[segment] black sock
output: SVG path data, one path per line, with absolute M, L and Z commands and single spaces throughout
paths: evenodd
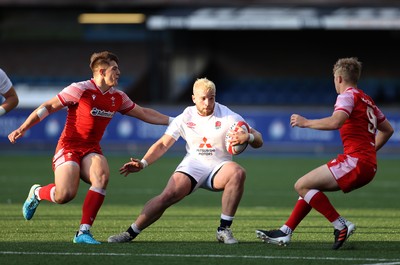
M 232 220 L 230 221 L 222 219 L 220 219 L 220 226 L 219 228 L 229 228 L 232 224 Z M 222 229 L 218 229 L 220 230 Z
M 139 234 L 135 232 L 134 232 L 131 226 L 127 229 L 127 232 L 131 235 L 129 236 L 133 239 Z

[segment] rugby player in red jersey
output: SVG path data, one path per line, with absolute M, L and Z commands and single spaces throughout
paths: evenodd
M 307 119 L 297 114 L 291 116 L 290 123 L 292 127 L 309 128 L 319 130 L 339 130 L 343 144 L 344 152 L 325 164 L 307 173 L 296 182 L 294 187 L 299 195 L 297 202 L 290 216 L 286 222 L 280 229 L 267 231 L 263 230 L 256 230 L 256 235 L 266 242 L 281 245 L 288 245 L 293 232 L 299 224 L 313 208 L 324 216 L 334 226 L 334 243 L 332 247 L 334 250 L 339 249 L 356 228 L 354 224 L 340 215 L 330 202 L 324 192 L 328 192 L 341 190 L 346 193 L 364 186 L 374 179 L 377 169 L 377 162 L 376 153 L 389 139 L 394 131 L 390 123 L 380 109 L 375 105 L 374 101 L 357 86 L 361 73 L 362 64 L 356 57 L 339 59 L 333 67 L 334 85 L 338 95 L 333 113 L 330 117 L 319 119 Z
M 167 125 L 173 119 L 152 109 L 142 107 L 132 101 L 124 92 L 117 89 L 120 72 L 118 65 L 119 59 L 115 54 L 107 51 L 92 54 L 90 61 L 90 67 L 93 73 L 93 78 L 85 81 L 73 83 L 65 88 L 53 98 L 45 102 L 32 112 L 19 128 L 10 133 L 8 137 L 11 143 L 15 143 L 17 139 L 23 136 L 30 128 L 44 119 L 48 115 L 67 107 L 68 111 L 64 129 L 59 139 L 52 162 L 54 173 L 54 183 L 43 185 L 36 184 L 32 186 L 22 209 L 24 218 L 29 221 L 33 216 L 40 202 L 44 200 L 59 204 L 66 204 L 76 196 L 81 179 L 90 185 L 82 207 L 82 216 L 80 226 L 73 239 L 73 243 L 100 244 L 90 233 L 90 229 L 104 200 L 110 173 L 108 163 L 102 152 L 100 142 L 107 126 L 116 112 L 136 118 L 148 123 L 160 125 Z

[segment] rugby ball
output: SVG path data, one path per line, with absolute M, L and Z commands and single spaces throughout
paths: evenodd
M 227 152 L 233 155 L 237 155 L 241 153 L 247 148 L 248 144 L 248 142 L 242 143 L 244 144 L 231 145 L 229 141 L 231 137 L 230 137 L 229 133 L 232 131 L 234 131 L 236 132 L 240 130 L 243 130 L 248 133 L 250 130 L 250 128 L 248 124 L 244 121 L 238 121 L 231 125 L 230 128 L 227 133 L 225 139 L 225 144 Z

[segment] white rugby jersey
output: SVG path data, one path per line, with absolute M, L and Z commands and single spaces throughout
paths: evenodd
M 1 68 L 0 71 L 0 94 L 4 94 L 7 93 L 12 86 L 12 83 L 9 78 L 6 74 Z
M 201 116 L 198 112 L 196 106 L 187 107 L 183 112 L 174 119 L 167 129 L 165 134 L 172 136 L 177 141 L 181 136 L 186 142 L 186 147 L 187 155 L 193 156 L 197 159 L 207 162 L 210 166 L 219 164 L 223 161 L 232 160 L 232 155 L 227 152 L 225 145 L 225 137 L 230 127 L 234 122 L 244 120 L 240 115 L 234 112 L 227 107 L 216 102 L 215 104 L 214 113 L 208 116 Z

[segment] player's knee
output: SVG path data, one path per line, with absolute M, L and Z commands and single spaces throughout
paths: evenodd
M 294 188 L 297 193 L 299 194 L 303 194 L 303 189 L 304 191 L 305 187 L 302 182 L 300 178 L 299 181 L 298 179 L 294 185 Z
M 109 180 L 109 173 L 104 171 L 95 176 L 91 177 L 91 183 L 93 186 L 100 187 L 104 189 L 107 187 Z
M 58 204 L 64 204 L 69 202 L 75 198 L 76 194 L 77 193 L 67 191 L 61 192 L 56 191 L 55 196 L 55 202 Z
M 238 165 L 237 167 L 237 171 L 241 178 L 246 178 L 246 170 L 242 167 Z
M 182 192 L 163 192 L 159 197 L 160 202 L 162 206 L 168 207 L 174 204 L 183 199 L 186 195 Z
M 109 174 L 104 174 L 100 177 L 99 184 L 101 187 L 106 188 L 108 184 L 109 180 Z
M 233 178 L 231 178 L 239 184 L 244 184 L 246 177 L 246 170 L 242 167 L 238 165 L 235 168 L 233 176 Z

